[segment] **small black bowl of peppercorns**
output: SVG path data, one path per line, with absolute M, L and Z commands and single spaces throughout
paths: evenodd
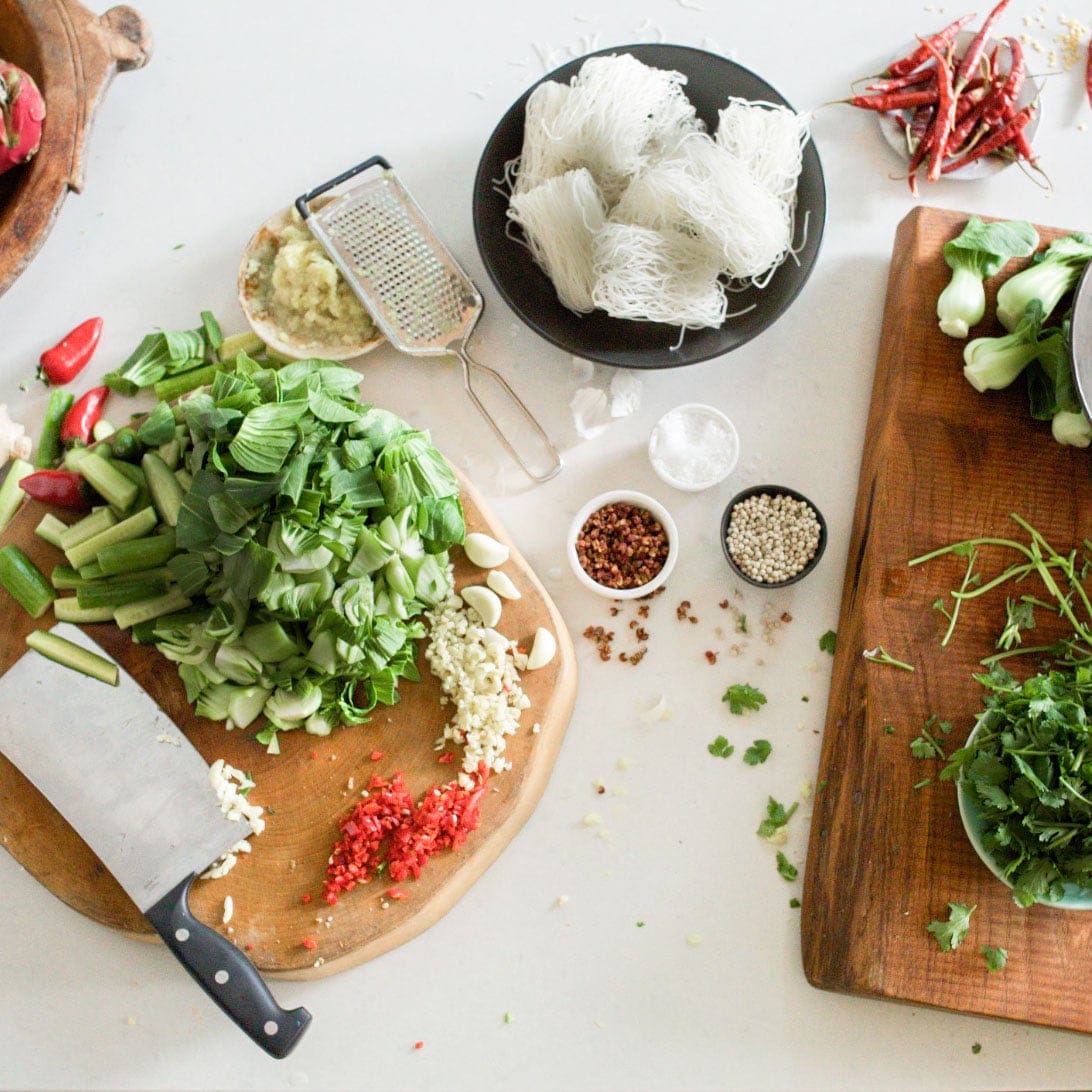
M 664 584 L 674 567 L 678 552 L 678 533 L 674 521 L 666 509 L 652 498 L 635 491 L 615 490 L 595 497 L 582 507 L 571 524 L 567 540 L 567 555 L 574 573 L 580 583 L 593 592 L 611 599 L 632 599 L 648 595 Z
M 801 493 L 783 486 L 759 485 L 743 490 L 730 501 L 721 519 L 721 542 L 728 564 L 736 575 L 753 586 L 767 588 L 785 587 L 804 579 L 817 565 L 827 545 L 827 530 L 825 520 L 817 508 Z

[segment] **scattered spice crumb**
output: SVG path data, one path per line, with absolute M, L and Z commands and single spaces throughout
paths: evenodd
M 424 1048 L 425 1044 L 423 1040 L 419 1040 L 414 1043 L 414 1050 L 420 1050 Z
M 315 950 L 318 946 L 316 940 L 310 936 L 306 936 L 301 941 L 303 948 L 310 950 Z
M 379 750 L 373 750 L 370 755 L 370 760 L 373 762 L 377 762 L 382 760 L 384 756 L 384 752 Z
M 729 609 L 729 600 L 725 599 L 720 601 L 718 605 L 721 609 L 725 610 Z
M 637 928 L 641 928 L 645 927 L 645 921 L 641 920 L 639 920 L 635 923 Z
M 789 901 L 790 908 L 797 909 L 801 907 L 801 903 L 800 899 L 796 897 L 792 897 Z
M 515 1018 L 512 1013 L 506 1011 L 503 1016 L 503 1021 L 505 1025 L 513 1023 Z
M 566 894 L 563 894 L 558 896 L 555 901 L 555 905 L 557 908 L 561 908 L 567 905 L 570 900 L 570 896 Z
M 705 650 L 704 654 L 705 660 L 711 665 L 717 664 L 718 654 L 715 650 Z

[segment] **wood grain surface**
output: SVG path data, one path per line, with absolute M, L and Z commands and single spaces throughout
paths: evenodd
M 963 344 L 938 331 L 935 299 L 949 278 L 941 248 L 962 229 L 968 214 L 921 207 L 902 221 L 896 235 L 841 607 L 833 677 L 819 768 L 803 899 L 802 940 L 805 975 L 818 987 L 1090 1032 L 1092 1022 L 1092 913 L 1042 907 L 1022 910 L 979 860 L 963 832 L 952 783 L 914 784 L 939 772 L 940 761 L 914 759 L 908 745 L 931 713 L 955 723 L 946 749 L 962 745 L 980 706 L 981 688 L 971 677 L 1003 626 L 1005 588 L 965 607 L 951 644 L 939 646 L 947 622 L 931 604 L 960 583 L 966 560 L 949 557 L 910 569 L 907 560 L 932 548 L 979 534 L 1020 538 L 1010 512 L 1025 516 L 1057 546 L 1069 548 L 1092 534 L 1092 452 L 1060 447 L 1051 438 L 1049 425 L 1031 420 L 1023 381 L 1003 392 L 977 394 L 961 375 Z M 947 917 L 949 901 L 977 905 L 966 941 L 954 952 L 942 952 L 925 925 Z M 879 644 L 917 668 L 913 673 L 865 661 L 860 653 Z M 1007 967 L 990 974 L 979 949 L 985 944 L 1008 949 Z M 987 316 L 974 335 L 1003 333 L 992 317 L 998 278 L 989 285 Z M 985 550 L 979 566 L 992 575 L 1008 564 L 1011 557 Z M 1050 635 L 1049 620 L 1040 616 L 1036 642 Z M 1062 231 L 1041 228 L 1043 244 Z
M 482 823 L 457 852 L 443 852 L 431 860 L 419 879 L 398 884 L 408 897 L 400 901 L 381 897 L 390 884 L 379 877 L 327 906 L 321 895 L 327 860 L 338 834 L 337 819 L 350 810 L 373 773 L 389 777 L 400 769 L 413 796 L 456 775 L 459 766 L 438 764 L 434 746 L 451 712 L 419 649 L 420 682 L 400 681 L 401 702 L 376 711 L 370 724 L 318 738 L 299 731 L 281 733 L 282 755 L 270 757 L 249 731 L 226 732 L 222 724 L 196 717 L 186 700 L 177 672 L 154 648 L 133 645 L 126 633 L 111 626 L 85 626 L 85 630 L 142 685 L 210 763 L 218 757 L 249 773 L 257 784 L 249 798 L 266 809 L 267 828 L 226 878 L 196 882 L 190 903 L 196 915 L 244 947 L 260 970 L 290 977 L 319 977 L 370 959 L 410 939 L 438 920 L 492 863 L 531 814 L 546 784 L 573 709 L 576 686 L 575 656 L 565 625 L 542 585 L 472 488 L 464 486 L 463 500 L 468 530 L 484 530 L 513 547 L 505 569 L 523 596 L 506 604 L 498 630 L 525 644 L 540 624 L 556 633 L 559 652 L 547 667 L 523 675 L 522 686 L 531 702 L 506 750 L 514 768 L 491 778 L 482 808 Z M 14 766 L 0 754 L 0 843 L 49 890 L 82 914 L 111 927 L 151 939 L 150 926 L 83 841 Z M 52 611 L 36 623 L 0 589 L 0 675 L 23 654 L 25 633 L 52 625 Z M 32 533 L 48 508 L 28 500 L 2 539 L 18 543 L 47 574 L 62 555 Z M 455 548 L 456 586 L 484 582 L 485 571 L 476 568 Z M 64 724 L 50 724 L 48 708 L 28 708 L 25 715 L 37 718 L 63 742 Z M 229 926 L 222 925 L 224 898 L 231 894 L 235 911 Z M 306 936 L 318 943 L 314 950 L 302 946 Z

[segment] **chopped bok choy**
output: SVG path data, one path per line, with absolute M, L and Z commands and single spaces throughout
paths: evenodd
M 1012 332 L 1021 321 L 1029 304 L 1038 299 L 1042 309 L 1042 320 L 1048 318 L 1066 293 L 1075 286 L 1092 255 L 1092 234 L 1074 233 L 1056 239 L 1024 270 L 1010 278 L 999 288 L 997 296 L 997 318 L 1006 329 Z

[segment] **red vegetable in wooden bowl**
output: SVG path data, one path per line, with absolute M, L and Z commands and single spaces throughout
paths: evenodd
M 38 86 L 27 72 L 8 61 L 0 60 L 0 174 L 27 161 L 38 151 L 41 141 L 42 127 L 46 112 L 46 105 Z

